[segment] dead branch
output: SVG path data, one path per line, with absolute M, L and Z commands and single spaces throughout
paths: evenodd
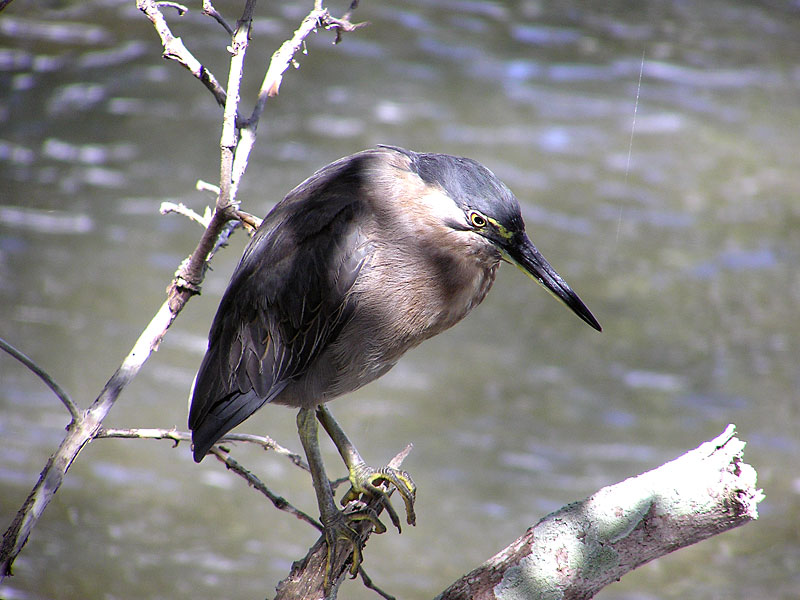
M 80 412 L 77 406 L 71 398 L 49 374 L 26 355 L 4 340 L 0 337 L 0 348 L 24 365 L 41 379 L 54 393 L 58 397 L 68 410 L 73 421 L 80 419 Z
M 139 371 L 151 353 L 158 345 L 177 314 L 170 307 L 168 300 L 162 306 L 138 339 L 132 350 L 89 408 L 70 424 L 67 434 L 56 452 L 49 458 L 37 482 L 4 534 L 0 550 L 0 580 L 11 574 L 12 564 L 24 546 L 30 534 L 61 485 L 69 468 L 81 450 L 96 434 L 103 420 L 124 388 Z
M 342 31 L 352 31 L 367 24 L 363 23 L 352 25 L 349 20 L 358 3 L 354 0 L 345 15 L 338 19 L 331 16 L 327 9 L 323 8 L 321 0 L 316 0 L 314 7 L 303 20 L 298 28 L 293 34 L 292 38 L 283 43 L 273 55 L 259 91 L 255 105 L 249 118 L 240 124 L 240 138 L 233 167 L 232 182 L 234 196 L 248 163 L 250 153 L 255 143 L 259 120 L 269 98 L 277 95 L 285 72 L 292 65 L 297 65 L 294 56 L 305 48 L 305 39 L 320 27 L 337 30 L 337 37 L 334 43 L 338 43 Z
M 735 426 L 730 424 L 721 435 L 659 468 L 602 489 L 588 499 L 568 505 L 544 518 L 513 543 L 437 596 L 437 600 L 491 599 L 512 597 L 520 599 L 558 598 L 587 599 L 628 572 L 658 557 L 757 519 L 757 506 L 764 494 L 756 488 L 756 471 L 743 461 L 744 442 L 735 437 Z
M 205 229 L 209 226 L 211 218 L 211 212 L 207 207 L 204 215 L 200 215 L 195 211 L 182 203 L 175 204 L 175 203 L 164 201 L 159 208 L 159 212 L 163 215 L 174 213 L 182 215 L 199 224 Z
M 305 17 L 291 39 L 284 42 L 273 55 L 262 86 L 268 97 L 273 97 L 278 95 L 284 72 L 293 64 L 295 54 L 300 51 L 306 38 L 319 27 L 323 25 L 323 19 L 329 16 L 328 10 L 320 7 L 313 10 Z M 263 110 L 263 103 L 261 110 L 258 114 Z
M 283 497 L 276 494 L 269 489 L 260 479 L 230 456 L 228 452 L 222 449 L 219 445 L 215 445 L 209 452 L 224 464 L 227 468 L 246 480 L 248 484 L 268 498 L 273 504 L 278 509 L 289 513 L 301 520 L 306 522 L 314 527 L 319 531 L 323 530 L 322 525 L 315 519 L 311 517 L 306 513 L 296 508 Z
M 250 148 L 254 140 L 257 122 L 263 108 L 255 110 L 249 121 L 248 147 L 237 164 L 235 179 L 233 165 L 237 146 L 241 141 L 238 135 L 237 113 L 243 64 L 256 0 L 247 0 L 242 16 L 238 21 L 230 48 L 232 55 L 227 91 L 223 90 L 216 79 L 186 48 L 181 40 L 172 34 L 159 6 L 171 6 L 181 12 L 187 9 L 182 5 L 151 0 L 137 0 L 137 6 L 152 22 L 161 39 L 165 57 L 181 63 L 213 93 L 218 103 L 224 107 L 223 131 L 220 143 L 222 152 L 220 183 L 215 209 L 195 250 L 181 265 L 167 291 L 167 298 L 94 402 L 82 414 L 75 404 L 56 392 L 69 410 L 72 421 L 60 446 L 48 460 L 37 482 L 5 532 L 0 547 L 0 580 L 11 574 L 12 566 L 32 531 L 63 482 L 67 472 L 82 448 L 99 434 L 103 421 L 123 390 L 138 373 L 153 351 L 157 349 L 163 337 L 188 300 L 198 293 L 210 259 L 227 238 L 240 219 L 251 226 L 257 222 L 256 218 L 239 211 L 235 201 L 238 183 L 246 167 Z M 0 9 L 8 3 L 2 2 Z
M 272 502 L 275 507 L 290 514 L 314 527 L 321 532 L 323 527 L 317 520 L 295 507 L 283 497 L 273 492 L 253 473 L 233 458 L 225 446 L 232 442 L 240 442 L 253 443 L 287 457 L 292 463 L 308 472 L 308 466 L 302 457 L 279 444 L 270 437 L 238 433 L 230 433 L 222 437 L 209 452 L 225 464 L 227 468 L 245 480 L 249 486 L 260 492 Z M 172 441 L 176 447 L 181 442 L 191 442 L 191 434 L 173 429 L 139 428 L 123 429 L 101 428 L 94 438 L 151 439 L 160 439 Z M 375 584 L 364 569 L 360 567 L 358 573 L 366 587 L 388 600 L 395 600 L 388 594 Z M 390 462 L 390 466 L 399 467 L 412 448 L 410 444 Z M 348 552 L 343 548 L 339 558 L 342 570 L 340 580 L 347 571 Z M 382 507 L 374 500 L 370 509 L 378 515 Z M 293 594 L 297 592 L 297 588 L 287 583 L 285 587 L 286 593 Z M 322 545 L 313 547 L 318 551 L 325 551 L 324 537 L 321 537 Z M 363 534 L 365 542 L 370 533 L 366 528 Z M 331 483 L 332 487 L 337 483 L 347 482 L 347 478 Z M 354 504 L 352 509 L 361 508 L 360 504 Z M 311 562 L 311 553 L 305 559 Z
M 211 0 L 203 0 L 203 4 L 202 13 L 213 18 L 224 28 L 229 35 L 233 36 L 234 32 L 233 28 L 228 24 L 222 16 L 215 8 L 211 2 Z
M 179 431 L 175 429 L 141 428 L 120 429 L 112 428 L 101 428 L 96 434 L 96 438 L 148 439 L 159 439 L 173 441 L 176 446 L 180 442 L 191 442 L 191 436 L 189 432 Z M 218 440 L 217 445 L 221 446 L 239 442 L 254 444 L 260 446 L 265 450 L 274 452 L 289 459 L 294 465 L 310 473 L 309 468 L 303 457 L 283 446 L 268 436 L 260 436 L 249 434 L 232 432 L 227 434 Z
M 144 13 L 153 24 L 161 40 L 164 50 L 162 56 L 166 59 L 175 60 L 193 74 L 214 96 L 219 106 L 224 106 L 226 102 L 226 93 L 212 72 L 199 62 L 183 43 L 182 39 L 173 35 L 160 9 L 160 5 L 165 4 L 154 0 L 137 0 L 137 8 Z M 187 8 L 179 5 L 174 7 L 178 8 L 179 14 L 186 12 Z

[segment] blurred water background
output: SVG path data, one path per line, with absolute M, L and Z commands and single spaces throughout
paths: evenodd
M 518 195 L 533 241 L 593 310 L 605 328 L 598 335 L 511 267 L 502 269 L 492 294 L 464 323 L 413 351 L 385 378 L 331 405 L 368 461 L 381 465 L 410 441 L 416 446 L 405 464 L 418 484 L 418 527 L 370 539 L 364 565 L 378 584 L 401 598 L 430 598 L 557 507 L 673 458 L 736 423 L 766 494 L 758 521 L 650 564 L 600 593 L 605 600 L 800 598 L 800 274 L 800 3 L 779 1 L 647 0 L 641 2 L 365 0 L 354 17 L 372 23 L 333 47 L 330 32 L 318 32 L 267 108 L 240 196 L 245 209 L 261 216 L 292 187 L 325 163 L 380 142 L 474 157 L 494 170 Z M 165 287 L 201 232 L 183 217 L 158 215 L 161 201 L 182 202 L 199 211 L 214 199 L 194 189 L 196 179 L 217 181 L 221 111 L 206 90 L 176 63 L 163 60 L 155 30 L 130 0 L 17 0 L 0 15 L 0 334 L 42 365 L 83 407 L 93 400 L 163 300 Z M 187 444 L 103 439 L 85 448 L 0 592 L 4 600 L 95 598 L 263 598 L 316 538 L 315 531 L 277 510 L 213 459 L 194 465 Z M 238 233 L 162 345 L 114 408 L 107 426 L 185 428 L 187 395 L 214 310 L 246 240 Z M 67 411 L 28 370 L 4 355 L 0 357 L 0 523 L 5 529 L 63 435 Z M 260 2 L 242 95 L 248 112 L 270 55 L 294 31 L 311 2 Z M 166 11 L 175 32 L 224 83 L 227 34 L 194 3 L 183 18 Z M 309 479 L 278 457 L 242 445 L 235 455 L 276 491 L 313 515 L 317 513 Z M 299 450 L 292 410 L 269 406 L 241 427 Z M 342 589 L 342 598 L 376 598 L 355 582 Z M 242 3 L 225 1 L 216 6 L 233 24 Z M 331 471 L 339 458 L 326 446 Z

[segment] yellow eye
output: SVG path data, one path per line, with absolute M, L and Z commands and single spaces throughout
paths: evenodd
M 470 212 L 469 218 L 472 225 L 477 228 L 482 228 L 486 226 L 487 222 L 486 218 L 478 212 Z

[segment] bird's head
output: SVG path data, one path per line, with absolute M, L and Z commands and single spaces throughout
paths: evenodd
M 426 185 L 437 187 L 452 200 L 456 208 L 442 213 L 443 225 L 458 231 L 469 231 L 482 237 L 498 250 L 503 259 L 515 265 L 596 330 L 601 331 L 600 324 L 578 296 L 552 267 L 527 236 L 518 201 L 508 187 L 488 169 L 472 159 L 441 154 L 420 154 L 397 149 L 409 157 L 416 172 Z

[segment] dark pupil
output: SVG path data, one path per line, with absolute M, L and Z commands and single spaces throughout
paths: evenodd
M 485 225 L 485 220 L 479 215 L 475 214 L 472 218 L 473 224 L 476 226 L 481 227 Z

